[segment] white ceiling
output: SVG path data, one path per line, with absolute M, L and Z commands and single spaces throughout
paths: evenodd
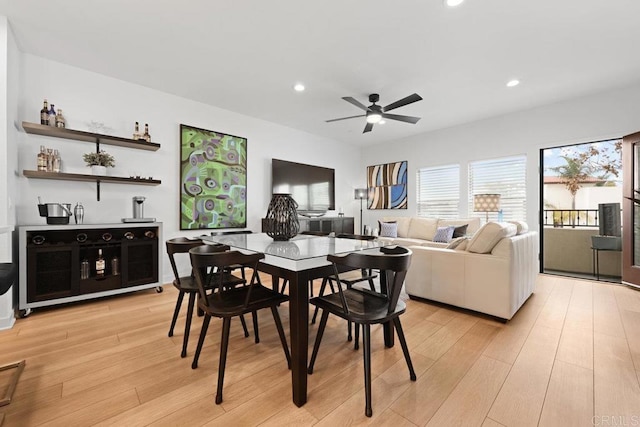
M 180 1 L 156 0 L 0 0 L 0 13 L 7 16 L 22 51 L 326 137 L 360 146 L 390 141 L 436 129 L 545 104 L 634 83 L 640 79 L 640 23 L 640 0 L 467 0 L 457 8 L 444 7 L 442 0 L 328 0 L 311 2 L 298 0 L 184 0 Z M 349 95 L 367 105 L 369 93 L 379 93 L 381 106 L 416 92 L 425 100 L 393 111 L 423 118 L 417 125 L 390 121 L 363 135 L 364 118 L 328 123 L 324 120 L 360 114 L 360 110 L 340 98 Z M 293 92 L 292 85 L 300 80 L 308 89 L 302 93 Z M 507 88 L 504 84 L 513 77 L 523 81 L 519 87 Z

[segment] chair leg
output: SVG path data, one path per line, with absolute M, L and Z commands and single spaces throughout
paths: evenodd
M 215 400 L 216 404 L 220 404 L 222 402 L 224 375 L 225 371 L 229 337 L 231 319 L 228 317 L 223 318 L 223 323 L 221 343 L 219 363 L 218 376 L 216 397 Z
M 284 331 L 280 317 L 276 307 L 272 305 L 271 309 L 272 313 L 281 342 L 287 361 L 288 368 L 291 369 L 291 359 L 289 349 Z
M 354 324 L 355 331 L 354 350 L 359 350 L 359 337 L 360 325 L 357 323 Z
M 329 311 L 323 310 L 314 345 L 311 358 L 309 364 L 308 370 L 308 374 L 312 374 L 315 362 L 318 352 L 319 348 L 327 321 L 329 315 Z
M 173 316 L 168 335 L 170 337 L 172 337 L 174 333 L 174 328 L 176 323 L 184 296 L 185 291 L 179 291 L 179 292 Z
M 393 318 L 393 320 L 398 336 L 404 355 L 410 373 L 410 377 L 411 381 L 416 381 L 416 375 L 413 367 L 408 348 L 399 317 Z
M 196 369 L 198 365 L 198 361 L 203 344 L 208 328 L 211 319 L 210 315 L 205 313 L 198 343 L 192 364 L 192 369 Z
M 322 281 L 320 290 L 318 295 L 323 297 L 325 291 L 328 280 L 325 276 Z M 320 309 L 316 306 L 315 305 L 314 312 L 311 323 L 315 325 L 317 315 L 319 310 Z M 332 290 L 333 290 L 333 286 L 331 285 Z
M 190 331 L 193 312 L 194 310 L 195 297 L 195 293 L 191 292 L 190 294 L 189 292 L 188 308 L 185 326 L 183 341 L 183 345 L 181 355 L 182 358 L 186 357 L 187 353 L 187 348 Z
M 260 342 L 258 324 L 258 319 L 257 312 L 253 310 L 252 315 L 253 325 L 255 338 L 255 342 L 256 344 Z
M 283 279 L 282 285 L 280 291 L 281 294 L 284 294 L 286 288 L 288 284 L 288 280 L 287 279 Z
M 347 339 L 349 343 L 350 342 L 353 340 L 352 331 L 352 322 L 350 321 L 348 321 L 348 335 Z
M 249 335 L 249 334 L 247 326 L 245 319 L 243 315 L 240 315 L 240 319 L 243 329 L 245 338 L 250 336 Z
M 370 324 L 363 324 L 363 351 L 364 367 L 365 389 L 365 414 L 368 418 L 372 416 L 371 389 L 371 359 L 370 336 Z

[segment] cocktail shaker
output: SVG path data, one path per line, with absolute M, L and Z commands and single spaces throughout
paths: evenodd
M 83 205 L 79 202 L 75 205 L 74 212 L 74 216 L 76 224 L 83 224 L 84 214 L 84 209 Z

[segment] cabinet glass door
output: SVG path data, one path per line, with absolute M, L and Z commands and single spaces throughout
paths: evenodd
M 640 287 L 640 132 L 623 137 L 623 193 L 624 197 L 623 212 L 623 275 L 622 279 L 624 283 L 635 286 Z

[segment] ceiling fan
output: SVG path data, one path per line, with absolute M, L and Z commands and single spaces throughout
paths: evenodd
M 362 117 L 366 117 L 367 124 L 364 129 L 363 133 L 370 132 L 374 124 L 383 119 L 390 119 L 415 124 L 421 119 L 419 117 L 391 114 L 387 114 L 387 112 L 400 107 L 422 100 L 422 97 L 415 93 L 386 106 L 375 105 L 379 100 L 379 94 L 369 94 L 369 101 L 373 104 L 367 107 L 352 97 L 342 97 L 342 99 L 365 111 L 366 114 L 327 120 L 326 123 L 337 121 Z

